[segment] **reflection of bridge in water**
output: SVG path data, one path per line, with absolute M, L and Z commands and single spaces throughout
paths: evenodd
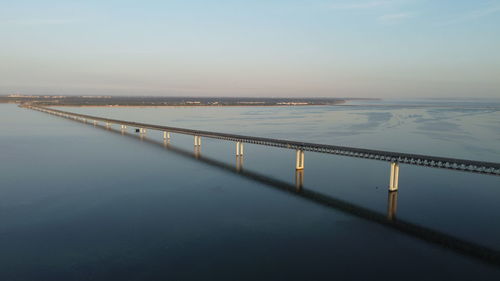
M 398 168 L 397 163 L 391 162 L 390 192 L 388 193 L 387 214 L 382 214 L 337 198 L 305 188 L 303 182 L 304 175 L 303 166 L 303 151 L 297 150 L 297 168 L 295 174 L 295 185 L 264 175 L 243 169 L 243 141 L 237 141 L 236 158 L 236 166 L 213 159 L 202 156 L 201 151 L 201 137 L 195 134 L 194 147 L 194 152 L 178 148 L 170 144 L 170 132 L 164 131 L 164 138 L 163 142 L 156 141 L 146 137 L 146 129 L 139 126 L 139 136 L 126 133 L 126 125 L 122 124 L 120 130 L 112 129 L 109 122 L 102 126 L 98 126 L 97 120 L 92 120 L 95 127 L 138 140 L 183 156 L 238 175 L 284 192 L 294 195 L 311 202 L 350 214 L 355 216 L 390 228 L 423 240 L 443 246 L 461 254 L 477 258 L 496 265 L 500 265 L 500 251 L 479 245 L 456 237 L 402 220 L 396 218 L 398 190 L 397 192 Z M 67 118 L 74 119 L 87 123 L 88 119 L 60 113 L 58 110 L 56 114 Z M 36 108 L 45 111 L 52 111 L 52 109 Z

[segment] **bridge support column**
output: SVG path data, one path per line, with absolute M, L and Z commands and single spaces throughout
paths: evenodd
M 93 122 L 94 127 L 95 126 L 97 125 L 97 121 L 95 119 Z
M 236 156 L 243 156 L 244 152 L 244 147 L 242 142 L 236 142 Z
M 304 151 L 299 149 L 296 152 L 296 170 L 303 170 L 304 168 Z
M 392 220 L 396 218 L 397 206 L 398 192 L 396 191 L 392 192 L 389 192 L 388 197 L 388 201 L 387 218 L 390 220 Z
M 165 140 L 170 139 L 170 133 L 165 131 L 163 134 L 163 139 Z
M 106 122 L 106 128 L 109 128 L 110 127 L 110 123 Z
M 199 136 L 194 136 L 194 146 L 201 146 L 201 137 Z
M 147 134 L 146 133 L 146 129 L 144 128 L 140 128 L 139 131 L 141 135 Z
M 397 191 L 398 189 L 399 169 L 399 164 L 396 162 L 392 162 L 390 165 L 391 168 L 390 175 L 389 191 L 391 192 L 393 191 Z

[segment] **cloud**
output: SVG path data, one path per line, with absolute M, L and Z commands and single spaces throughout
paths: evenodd
M 414 16 L 410 13 L 397 13 L 395 14 L 389 14 L 383 15 L 378 18 L 378 20 L 386 22 L 391 22 L 398 21 L 411 18 Z
M 77 20 L 73 19 L 18 19 L 14 20 L 10 20 L 6 21 L 7 24 L 24 25 L 58 25 L 71 24 L 77 22 Z
M 334 4 L 329 7 L 333 9 L 344 10 L 367 9 L 374 8 L 375 8 L 386 5 L 392 2 L 387 0 L 385 1 L 375 1 L 359 3 L 350 3 Z
M 447 21 L 441 23 L 440 25 L 448 25 L 460 23 L 462 22 L 475 20 L 484 17 L 500 12 L 500 5 L 489 5 L 491 6 L 481 9 L 475 10 L 465 14 L 457 16 Z

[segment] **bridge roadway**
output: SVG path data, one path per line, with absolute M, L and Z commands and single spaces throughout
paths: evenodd
M 308 151 L 368 159 L 391 162 L 391 182 L 390 191 L 397 190 L 397 177 L 400 163 L 412 165 L 455 170 L 476 173 L 494 175 L 500 175 L 500 163 L 451 158 L 414 154 L 385 151 L 350 147 L 302 142 L 268 138 L 248 136 L 215 132 L 180 128 L 112 119 L 95 116 L 74 113 L 50 108 L 31 105 L 22 105 L 25 107 L 44 112 L 74 119 L 80 119 L 83 121 L 99 121 L 111 124 L 115 124 L 139 128 L 142 132 L 146 129 L 162 131 L 166 133 L 176 133 L 195 136 L 195 145 L 201 145 L 201 141 L 200 137 L 204 137 L 237 142 L 237 151 L 241 151 L 242 156 L 242 145 L 240 149 L 238 144 L 242 143 L 246 143 L 277 147 L 297 150 L 297 169 L 303 169 L 303 151 Z M 393 179 L 396 185 L 392 187 Z

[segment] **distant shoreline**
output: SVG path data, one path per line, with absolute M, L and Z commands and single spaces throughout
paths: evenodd
M 281 107 L 323 105 L 321 106 L 345 104 L 348 100 L 361 100 L 359 99 L 331 98 L 263 98 L 241 97 L 151 97 L 129 96 L 92 97 L 84 96 L 26 96 L 19 94 L 4 96 L 0 96 L 0 103 L 32 104 L 42 106 L 81 107 L 180 107 L 224 107 L 228 106 L 241 107 L 264 106 L 264 107 L 275 106 Z
M 190 105 L 66 105 L 56 105 L 58 104 L 43 105 L 41 106 L 52 107 L 86 107 L 90 108 L 95 107 L 123 108 L 144 108 L 167 107 L 294 107 L 317 106 L 334 106 L 341 105 L 345 103 L 345 102 L 341 102 L 334 104 L 305 104 L 289 105 L 267 104 L 252 104 L 230 105 L 194 105 L 196 104 Z

